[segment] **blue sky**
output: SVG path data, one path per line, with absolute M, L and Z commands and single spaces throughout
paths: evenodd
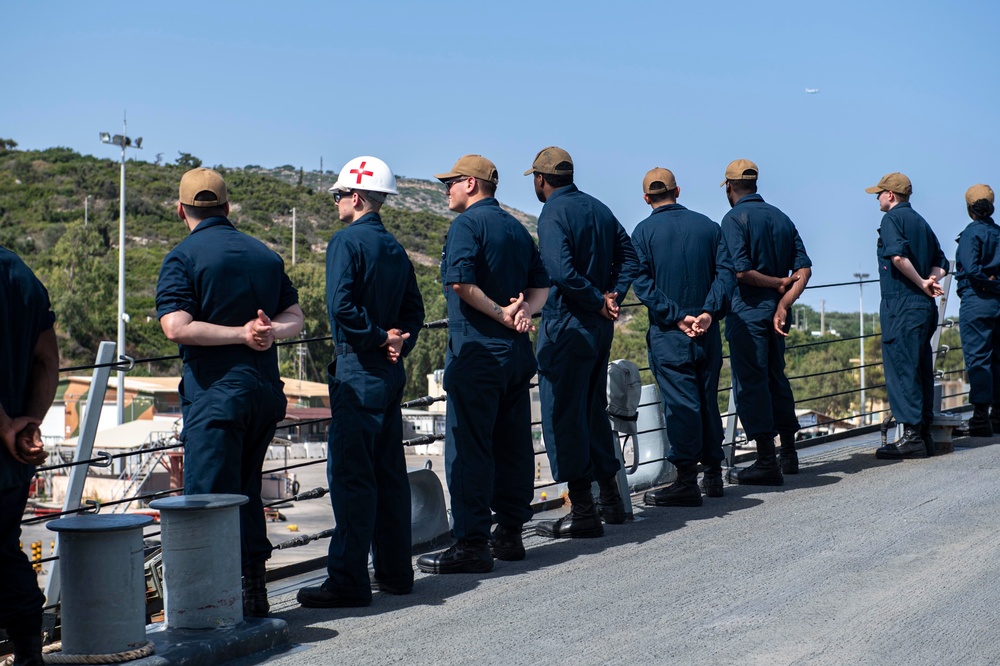
M 0 106 L 0 135 L 29 150 L 59 145 L 116 160 L 117 152 L 98 142 L 98 131 L 121 132 L 122 111 L 127 109 L 130 136 L 144 136 L 144 149 L 130 155 L 147 160 L 190 152 L 209 164 L 283 166 L 336 169 L 359 153 L 380 156 L 399 174 L 423 179 L 447 169 L 462 153 L 482 153 L 496 162 L 501 175 L 499 199 L 530 213 L 540 212 L 528 178 L 521 176 L 541 147 L 554 144 L 568 149 L 576 162 L 578 186 L 609 204 L 629 231 L 650 212 L 641 199 L 641 178 L 654 165 L 673 169 L 681 189 L 680 202 L 719 221 L 729 208 L 719 184 L 728 161 L 743 156 L 760 165 L 760 193 L 794 219 L 814 262 L 814 284 L 846 281 L 858 270 L 876 275 L 874 245 L 880 216 L 874 197 L 862 191 L 889 171 L 903 171 L 914 181 L 913 206 L 929 220 L 949 257 L 966 222 L 963 191 L 977 181 L 1000 187 L 996 32 L 1000 4 L 988 2 L 658 2 L 411 2 L 62 2 L 4 3 L 0 8 L 4 101 Z M 817 308 L 857 311 L 857 288 L 806 291 L 803 301 Z M 866 312 L 877 309 L 876 286 L 866 290 Z

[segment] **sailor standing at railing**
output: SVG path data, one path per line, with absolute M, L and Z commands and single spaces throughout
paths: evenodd
M 39 427 L 54 397 L 58 380 L 59 356 L 53 325 L 54 319 L 46 289 L 19 257 L 5 248 L 0 247 L 0 442 L 0 604 L 0 628 L 4 629 L 13 647 L 15 664 L 19 666 L 42 666 L 42 607 L 46 599 L 39 589 L 35 572 L 20 545 L 21 522 L 35 470 L 47 457 L 42 445 Z
M 286 274 L 282 258 L 260 241 L 237 230 L 227 217 L 230 210 L 227 187 L 220 173 L 201 167 L 186 172 L 181 179 L 177 211 L 190 234 L 164 258 L 157 285 L 156 308 L 165 337 L 178 344 L 185 367 L 179 388 L 183 420 L 185 494 L 230 493 L 246 495 L 250 501 L 240 507 L 244 616 L 265 618 L 269 611 L 266 587 L 266 562 L 272 554 L 260 495 L 262 465 L 278 422 L 284 418 L 287 403 L 279 375 L 275 340 L 296 336 L 304 324 L 297 293 Z
M 654 209 L 651 215 L 636 226 L 631 237 L 639 261 L 633 291 L 650 312 L 647 339 L 649 364 L 660 391 L 670 448 L 668 460 L 677 468 L 677 479 L 672 485 L 645 493 L 644 502 L 649 505 L 695 507 L 704 503 L 697 481 L 697 463 L 705 467 L 702 488 L 709 497 L 722 497 L 723 430 L 717 400 L 719 378 L 723 359 L 719 322 L 728 310 L 733 284 L 732 264 L 719 225 L 700 213 L 689 210 L 677 202 L 680 190 L 672 171 L 654 167 L 643 179 L 643 199 Z
M 931 227 L 912 207 L 909 201 L 912 191 L 910 179 L 901 173 L 895 172 L 884 176 L 877 185 L 865 189 L 867 193 L 876 195 L 880 210 L 885 213 L 880 224 L 877 246 L 881 295 L 880 314 L 883 362 L 888 397 L 893 417 L 903 426 L 902 438 L 877 449 L 876 456 L 881 459 L 920 458 L 933 454 L 934 446 L 929 432 L 933 413 L 934 360 L 930 342 L 936 328 L 937 316 L 935 297 L 944 293 L 939 281 L 948 272 L 949 264 Z
M 1000 278 L 1000 229 L 992 218 L 994 211 L 994 193 L 990 185 L 978 184 L 969 188 L 965 195 L 967 211 L 972 221 L 959 236 L 956 263 L 957 293 L 961 300 L 959 320 L 962 345 L 970 386 L 969 400 L 974 406 L 974 412 L 969 422 L 969 436 L 987 437 L 1000 433 Z
M 607 416 L 607 368 L 614 331 L 614 322 L 634 276 L 636 258 L 630 239 L 610 209 L 599 200 L 579 190 L 574 183 L 574 164 L 567 151 L 554 146 L 541 149 L 525 174 L 532 176 L 536 196 L 544 205 L 538 219 L 539 250 L 553 287 L 544 308 L 537 349 L 544 440 L 554 480 L 567 483 L 572 513 L 554 521 L 542 521 L 536 526 L 539 535 L 558 538 L 595 537 L 603 535 L 603 521 L 613 524 L 625 523 L 626 514 L 615 476 L 621 466 L 613 448 L 618 445 Z M 601 489 L 596 507 L 590 489 L 595 479 Z
M 532 315 L 540 310 L 549 292 L 549 281 L 533 239 L 521 223 L 501 208 L 495 196 L 499 175 L 494 163 L 480 155 L 465 155 L 446 173 L 434 176 L 445 184 L 450 210 L 460 213 L 450 224 L 441 263 L 441 273 L 448 305 L 449 337 L 444 374 L 447 403 L 445 458 L 456 544 L 442 552 L 423 555 L 416 562 L 421 571 L 440 574 L 489 572 L 494 567 L 494 557 L 503 560 L 523 560 L 522 525 L 532 518 L 534 452 L 532 443 L 529 383 L 537 368 L 528 333 Z M 497 526 L 490 532 L 493 511 L 497 517 Z
M 326 252 L 326 297 L 336 358 L 327 368 L 332 419 L 329 426 L 327 472 L 335 525 L 329 546 L 327 565 L 328 579 L 320 586 L 300 589 L 297 599 L 303 606 L 318 608 L 367 606 L 373 601 L 367 555 L 372 554 L 376 584 L 382 593 L 410 594 L 414 578 L 411 557 L 411 499 L 402 439 L 401 401 L 406 378 L 402 359 L 412 350 L 425 315 L 412 264 L 403 248 L 385 228 L 379 212 L 388 195 L 397 195 L 396 179 L 386 163 L 372 156 L 352 158 L 340 171 L 337 182 L 330 189 L 338 206 L 339 220 L 350 225 L 332 236 Z
M 765 202 L 757 192 L 759 169 L 750 160 L 738 159 L 728 164 L 722 184 L 732 209 L 722 218 L 721 227 L 737 280 L 733 293 L 731 310 L 726 320 L 726 337 L 729 342 L 737 412 L 747 438 L 756 442 L 757 458 L 752 466 L 728 474 L 731 482 L 746 485 L 781 486 L 784 474 L 798 474 L 798 458 L 795 449 L 795 434 L 799 429 L 792 390 L 784 371 L 785 338 L 790 325 L 788 314 L 792 305 L 802 293 L 811 275 L 811 263 L 795 225 L 781 210 Z M 776 455 L 774 439 L 777 434 L 780 438 L 780 455 Z

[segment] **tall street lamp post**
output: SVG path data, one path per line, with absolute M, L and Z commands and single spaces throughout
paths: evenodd
M 867 420 L 866 415 L 866 403 L 865 386 L 864 325 L 863 292 L 863 280 L 869 277 L 869 273 L 854 273 L 853 277 L 857 278 L 859 282 L 859 312 L 860 376 L 861 425 L 865 424 Z
M 126 199 L 125 178 L 125 166 L 126 148 L 132 148 L 141 149 L 142 137 L 138 138 L 133 142 L 127 135 L 127 119 L 123 118 L 123 134 L 111 136 L 108 132 L 100 132 L 100 139 L 102 143 L 120 146 L 121 150 L 119 248 L 118 316 L 117 333 L 117 347 L 119 359 L 125 354 L 125 327 L 129 320 L 129 316 L 125 312 L 124 308 L 125 302 L 125 203 Z M 124 370 L 119 370 L 117 374 L 117 422 L 120 426 L 124 421 Z

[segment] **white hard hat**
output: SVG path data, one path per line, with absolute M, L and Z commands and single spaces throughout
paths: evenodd
M 379 159 L 371 156 L 361 156 L 348 161 L 340 171 L 336 183 L 328 190 L 332 192 L 336 191 L 359 190 L 389 194 L 398 194 L 394 175 L 386 163 Z

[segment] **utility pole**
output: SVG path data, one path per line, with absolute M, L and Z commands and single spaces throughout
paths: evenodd
M 87 195 L 85 199 L 85 229 L 88 225 L 89 211 L 89 201 L 92 197 L 92 195 Z
M 861 409 L 860 416 L 862 425 L 866 424 L 866 401 L 865 386 L 864 323 L 863 294 L 863 280 L 869 277 L 869 273 L 854 273 L 853 277 L 857 278 L 859 282 L 859 333 L 860 337 L 859 341 L 860 345 L 860 395 Z
M 292 210 L 293 215 L 292 220 L 292 265 L 294 266 L 296 263 L 296 209 L 294 206 Z
M 125 327 L 129 320 L 129 316 L 124 312 L 125 296 L 125 203 L 126 199 L 125 178 L 125 169 L 126 148 L 132 148 L 141 149 L 142 140 L 140 136 L 134 143 L 127 135 L 127 118 L 123 113 L 123 134 L 111 136 L 108 132 L 100 132 L 100 139 L 102 143 L 117 145 L 121 147 L 120 192 L 119 256 L 118 312 L 117 353 L 120 361 L 125 352 Z M 117 424 L 121 425 L 124 421 L 124 370 L 117 370 Z

